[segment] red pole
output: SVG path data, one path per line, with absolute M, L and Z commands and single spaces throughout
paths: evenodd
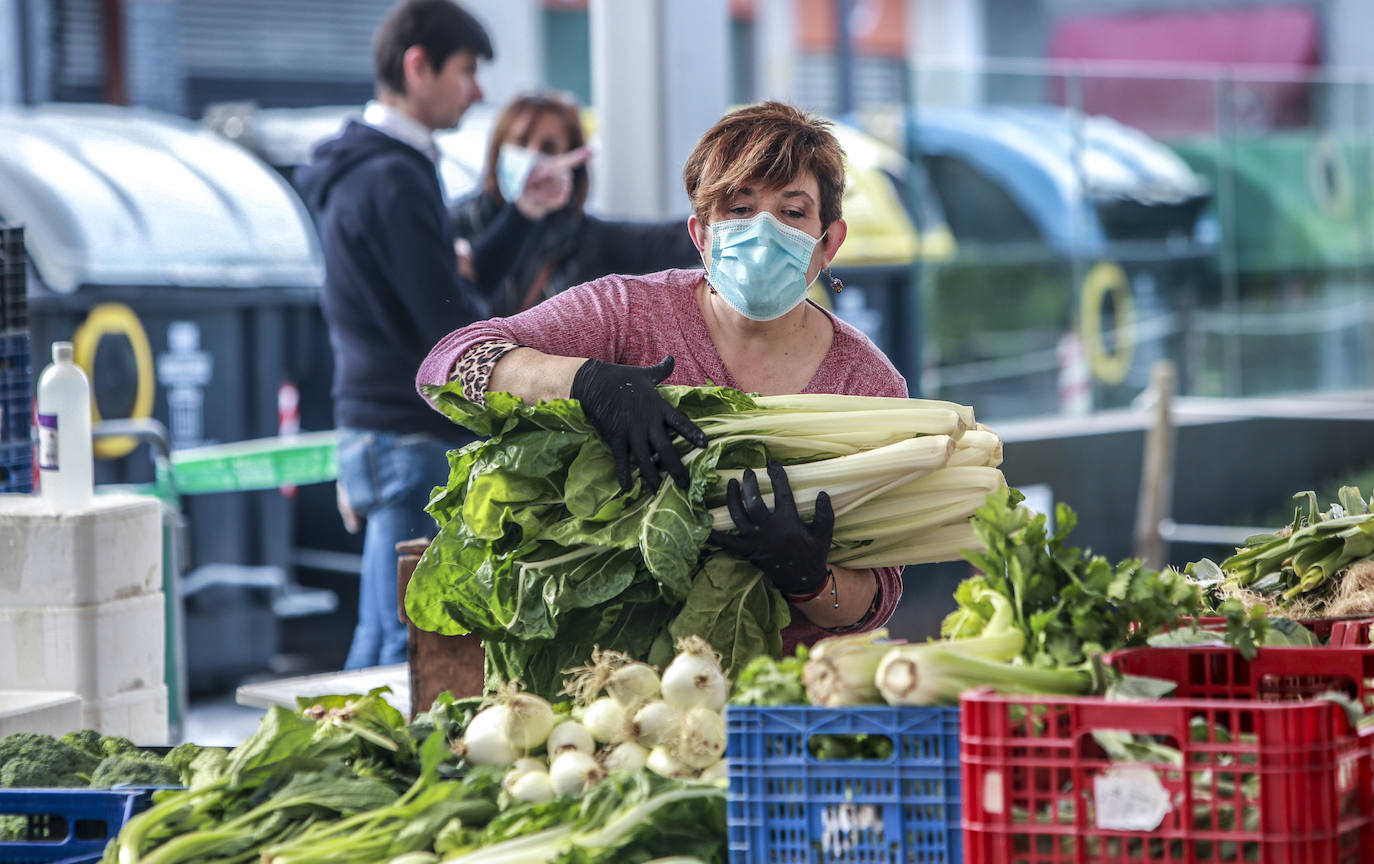
M 101 0 L 102 58 L 102 101 L 109 104 L 123 105 L 127 103 L 125 42 L 124 37 L 124 0 Z

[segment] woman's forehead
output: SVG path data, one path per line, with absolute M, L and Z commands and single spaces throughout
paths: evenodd
M 803 170 L 786 182 L 780 185 L 770 184 L 761 178 L 752 178 L 744 182 L 738 189 L 734 190 L 734 194 L 739 194 L 747 192 L 754 195 L 769 194 L 785 195 L 791 192 L 803 192 L 814 200 L 817 196 L 819 191 L 819 185 L 813 173 L 808 170 Z
M 522 139 L 532 135 L 537 131 L 541 131 L 547 134 L 551 131 L 561 135 L 564 131 L 564 125 L 562 120 L 554 111 L 532 108 L 522 112 L 514 118 L 509 130 L 510 139 Z

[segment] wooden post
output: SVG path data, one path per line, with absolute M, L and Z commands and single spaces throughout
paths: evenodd
M 1146 432 L 1135 532 L 1135 555 L 1151 568 L 1159 569 L 1166 564 L 1167 545 L 1159 531 L 1160 524 L 1170 513 L 1173 485 L 1175 432 L 1172 421 L 1171 406 L 1176 384 L 1176 370 L 1171 360 L 1160 360 L 1151 369 L 1151 390 L 1154 397 L 1151 423 Z
M 397 580 L 400 619 L 408 625 L 407 654 L 412 717 L 429 709 L 437 695 L 446 690 L 458 698 L 481 695 L 484 681 L 484 650 L 477 636 L 447 636 L 417 629 L 405 615 L 404 600 L 406 589 L 422 555 L 431 541 L 427 538 L 399 542 L 396 547 L 399 554 Z

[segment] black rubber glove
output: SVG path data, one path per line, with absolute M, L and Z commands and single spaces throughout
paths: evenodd
M 803 597 L 816 593 L 824 586 L 829 570 L 827 562 L 834 525 L 834 515 L 828 494 L 823 491 L 817 495 L 813 523 L 808 527 L 799 515 L 784 469 L 778 461 L 770 459 L 766 465 L 774 497 L 774 509 L 769 511 L 752 468 L 744 472 L 742 484 L 732 478 L 727 485 L 726 504 L 739 532 L 739 537 L 712 530 L 710 540 L 724 550 L 748 560 L 760 569 L 786 597 Z
M 649 487 L 656 490 L 661 482 L 660 466 L 684 489 L 689 486 L 690 477 L 672 442 L 672 432 L 677 432 L 695 447 L 705 447 L 708 439 L 699 427 L 665 401 L 654 388 L 670 375 L 674 367 L 674 359 L 669 355 L 657 365 L 650 367 L 620 365 L 589 359 L 575 373 L 569 395 L 581 403 L 584 414 L 611 447 L 617 476 L 622 492 L 631 489 L 630 456 L 635 459 Z

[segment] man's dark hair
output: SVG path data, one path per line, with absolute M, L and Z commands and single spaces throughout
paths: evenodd
M 418 45 L 423 48 L 431 68 L 439 72 L 451 55 L 465 51 L 477 57 L 491 60 L 494 52 L 487 32 L 474 16 L 451 0 L 403 0 L 388 12 L 375 34 L 373 46 L 375 75 L 378 85 L 398 94 L 405 94 L 403 56 L 410 47 Z

